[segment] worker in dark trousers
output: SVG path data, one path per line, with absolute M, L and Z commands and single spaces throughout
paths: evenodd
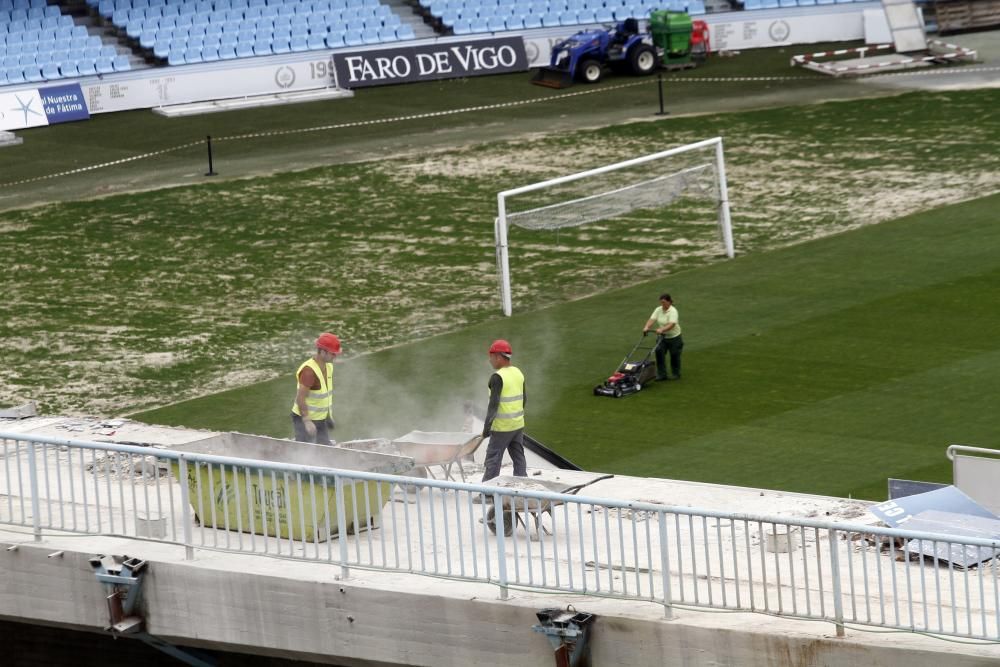
M 489 362 L 496 372 L 492 374 L 489 381 L 490 397 L 482 435 L 489 440 L 485 462 L 484 482 L 499 475 L 504 453 L 509 452 L 513 464 L 515 476 L 527 476 L 523 436 L 525 422 L 524 417 L 524 406 L 526 401 L 524 377 L 520 370 L 511 364 L 512 349 L 508 341 L 495 340 L 489 349 Z
M 657 343 L 655 349 L 655 355 L 657 370 L 656 380 L 661 381 L 681 379 L 681 355 L 684 343 L 682 338 L 678 312 L 669 293 L 664 293 L 659 296 L 660 305 L 653 312 L 643 328 L 643 336 L 653 329 L 657 336 Z M 668 354 L 672 376 L 668 375 L 666 360 Z
M 318 338 L 315 344 L 315 354 L 300 365 L 296 373 L 297 387 L 296 396 L 291 409 L 291 417 L 296 441 L 328 445 L 333 445 L 328 432 L 334 425 L 332 416 L 333 359 L 342 352 L 339 338 L 332 333 L 324 332 Z

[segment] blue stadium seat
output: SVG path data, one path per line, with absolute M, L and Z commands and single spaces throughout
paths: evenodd
M 234 45 L 223 45 L 218 52 L 220 60 L 231 60 L 237 58 L 236 50 Z
M 784 8 L 796 7 L 798 4 L 796 0 L 779 0 L 779 7 Z
M 530 14 L 523 17 L 523 24 L 525 29 L 535 29 L 543 27 L 542 22 L 541 16 L 536 14 Z
M 542 25 L 545 27 L 557 27 L 561 25 L 560 22 L 559 14 L 554 12 L 550 12 L 545 14 L 541 17 L 542 21 Z
M 72 60 L 63 60 L 59 65 L 60 72 L 64 78 L 70 78 L 79 76 L 79 71 L 76 65 L 76 62 Z
M 114 73 L 114 67 L 112 58 L 103 57 L 96 60 L 95 66 L 97 73 L 102 74 Z
M 254 42 L 253 49 L 253 54 L 257 56 L 264 55 L 269 55 L 273 54 L 270 40 L 259 40 Z
M 218 48 L 213 46 L 206 46 L 201 52 L 201 57 L 203 62 L 214 62 L 220 60 L 220 57 Z
M 237 43 L 235 51 L 238 58 L 250 57 L 254 55 L 253 50 L 253 42 L 241 42 L 243 41 Z
M 6 70 L 6 77 L 9 84 L 15 84 L 24 83 L 25 79 L 23 74 L 23 70 L 16 68 L 11 68 Z
M 410 40 L 415 39 L 415 35 L 413 27 L 409 24 L 403 24 L 397 27 L 396 30 L 397 39 L 402 40 Z
M 22 69 L 25 81 L 31 83 L 40 82 L 44 80 L 40 68 L 36 65 L 24 67 Z
M 813 6 L 817 4 L 816 0 L 799 0 L 799 6 Z
M 762 0 L 761 7 L 763 9 L 773 9 L 779 7 L 779 0 Z
M 500 32 L 508 30 L 505 19 L 501 16 L 494 15 L 487 19 L 487 27 L 490 32 Z
M 96 74 L 96 68 L 94 60 L 85 59 L 77 62 L 77 67 L 78 71 L 81 76 L 92 76 Z
M 275 39 L 272 43 L 271 47 L 274 54 L 286 54 L 291 52 L 290 45 L 290 40 L 283 36 Z
M 189 43 L 189 48 L 185 50 L 183 55 L 185 63 L 192 64 L 202 62 L 202 51 L 200 47 L 195 48 L 191 48 Z
M 43 78 L 47 80 L 53 80 L 62 78 L 58 65 L 54 63 L 47 63 L 42 65 L 41 72 Z
M 125 71 L 131 70 L 131 64 L 127 55 L 117 55 L 112 60 L 114 68 L 116 72 Z

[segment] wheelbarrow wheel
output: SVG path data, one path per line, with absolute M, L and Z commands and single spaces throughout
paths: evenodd
M 513 511 L 509 509 L 504 509 L 503 513 L 504 531 L 504 535 L 508 537 L 513 534 L 514 520 Z M 493 534 L 497 534 L 496 515 L 495 508 L 490 508 L 487 514 L 486 521 L 488 527 Z

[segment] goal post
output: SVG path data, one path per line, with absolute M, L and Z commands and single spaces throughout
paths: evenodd
M 655 209 L 665 207 L 684 195 L 711 197 L 716 203 L 719 232 L 725 255 L 732 259 L 734 250 L 721 136 L 628 160 L 500 192 L 497 196 L 498 210 L 494 228 L 502 311 L 508 317 L 512 312 L 511 275 L 509 261 L 508 232 L 511 225 L 532 229 L 554 229 L 580 225 L 613 218 L 638 209 Z M 645 168 L 652 163 L 688 153 L 698 158 L 689 166 L 651 175 Z M 532 194 L 541 195 L 526 208 L 513 212 L 510 205 L 513 199 Z M 600 191 L 584 183 L 575 189 L 569 186 L 599 176 Z M 555 201 L 545 201 L 545 191 L 555 191 Z M 570 190 L 560 193 L 559 186 L 567 186 Z M 636 168 L 641 168 L 641 174 L 635 174 Z

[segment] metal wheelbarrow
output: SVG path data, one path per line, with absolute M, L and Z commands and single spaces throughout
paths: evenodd
M 516 523 L 521 524 L 530 535 L 529 529 L 524 514 L 533 517 L 535 525 L 535 535 L 533 539 L 540 540 L 542 532 L 552 534 L 541 521 L 542 515 L 548 513 L 551 520 L 553 509 L 565 503 L 558 500 L 528 498 L 511 496 L 501 496 L 503 529 L 505 536 L 512 536 Z M 500 476 L 484 483 L 505 488 L 513 488 L 532 491 L 543 491 L 568 495 L 575 495 L 582 489 L 596 482 L 615 477 L 613 474 L 604 474 L 582 482 L 573 484 L 558 480 L 548 480 L 509 476 Z M 497 534 L 497 508 L 495 504 L 488 510 L 485 522 L 493 534 Z

